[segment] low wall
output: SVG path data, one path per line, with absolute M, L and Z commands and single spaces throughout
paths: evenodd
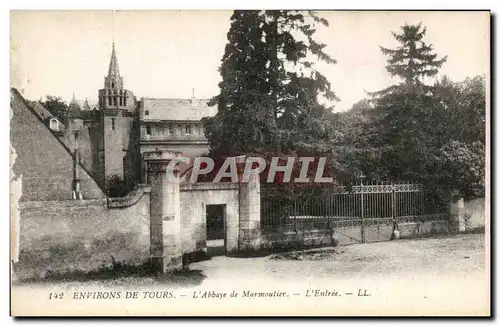
M 417 222 L 399 223 L 398 225 L 401 238 L 409 238 L 425 236 L 435 234 L 445 234 L 450 231 L 449 226 L 449 222 L 446 220 L 437 220 L 435 221 Z
M 332 238 L 332 230 L 310 230 L 308 231 L 292 231 L 280 233 L 261 234 L 261 251 L 266 252 L 289 250 L 311 247 L 325 246 L 329 246 L 333 245 Z
M 362 242 L 361 229 L 360 225 L 351 227 L 337 228 L 334 231 L 327 229 L 279 232 L 262 234 L 261 239 L 261 249 L 263 253 L 287 250 L 293 250 L 312 247 L 331 246 L 335 245 L 332 236 L 335 236 L 339 245 L 348 245 Z M 449 224 L 447 220 L 435 220 L 437 221 L 399 223 L 400 238 L 410 238 L 430 235 L 435 234 L 444 234 L 449 232 Z M 366 226 L 364 238 L 365 243 L 390 240 L 392 231 L 392 225 L 384 225 L 378 228 L 371 226 Z
M 118 199 L 101 199 L 76 201 L 56 201 L 20 202 L 20 227 L 19 260 L 14 267 L 17 279 L 24 279 L 36 277 L 43 277 L 52 272 L 62 273 L 78 271 L 86 272 L 110 266 L 114 262 L 135 265 L 147 261 L 149 257 L 150 231 L 150 187 L 143 186 L 127 197 Z
M 480 198 L 469 201 L 464 202 L 465 210 L 465 226 L 466 230 L 470 230 L 480 228 L 485 226 L 486 219 L 485 216 L 486 212 L 485 207 L 485 198 Z

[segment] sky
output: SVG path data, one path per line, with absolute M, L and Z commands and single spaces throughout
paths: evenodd
M 98 90 L 102 88 L 109 63 L 113 38 L 115 42 L 120 72 L 124 79 L 125 88 L 134 92 L 137 97 L 176 98 L 190 98 L 193 90 L 196 98 L 209 98 L 217 94 L 220 77 L 218 70 L 227 40 L 231 11 L 11 11 L 11 86 L 18 88 L 27 99 L 36 100 L 49 94 L 61 97 L 68 102 L 74 93 L 77 99 L 96 102 Z M 365 91 L 377 91 L 395 83 L 385 69 L 387 57 L 381 53 L 379 46 L 392 48 L 398 45 L 391 35 L 406 23 L 421 23 L 428 28 L 425 41 L 433 45 L 437 55 L 449 57 L 437 77 L 448 75 L 454 82 L 478 75 L 489 76 L 490 44 L 489 33 L 490 17 L 488 12 L 368 12 L 327 11 L 318 13 L 329 21 L 329 27 L 319 27 L 315 36 L 317 40 L 326 44 L 325 52 L 338 61 L 333 65 L 318 63 L 317 67 L 331 83 L 331 87 L 341 101 L 335 104 L 335 112 L 350 109 L 354 103 L 366 97 Z

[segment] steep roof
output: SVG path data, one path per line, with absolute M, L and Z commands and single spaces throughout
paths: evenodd
M 118 63 L 115 48 L 115 44 L 113 41 L 112 46 L 112 52 L 109 67 L 108 71 L 108 75 L 109 77 L 113 76 L 114 77 L 118 77 L 120 76 Z
M 81 109 L 75 97 L 75 95 L 73 92 L 73 97 L 69 105 L 68 110 L 68 116 L 74 118 L 82 117 L 81 116 Z
M 145 121 L 150 120 L 181 120 L 196 121 L 200 120 L 204 117 L 214 116 L 217 112 L 215 107 L 209 107 L 207 104 L 208 100 L 200 100 L 196 99 L 193 103 L 191 99 L 169 99 L 147 98 L 143 98 L 142 101 L 143 112 L 141 112 L 142 119 Z M 147 116 L 144 111 L 149 111 Z
M 12 117 L 10 121 L 11 144 L 15 151 L 16 156 L 12 170 L 15 176 L 22 176 L 22 194 L 21 201 L 66 200 L 72 200 L 72 187 L 74 167 L 73 153 L 60 138 L 56 136 L 42 120 L 35 111 L 16 89 L 11 88 L 11 107 Z M 80 171 L 81 189 L 85 199 L 98 198 L 105 198 L 104 192 L 83 165 L 79 164 Z
M 52 113 L 45 108 L 39 101 L 32 101 L 34 102 L 30 102 L 32 108 L 36 113 L 42 120 L 53 117 Z
M 82 107 L 83 110 L 91 110 L 91 108 L 87 99 L 86 99 Z

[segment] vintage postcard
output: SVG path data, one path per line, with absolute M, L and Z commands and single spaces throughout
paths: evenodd
M 17 11 L 10 12 L 10 186 L 11 316 L 490 316 L 490 20 L 490 11 L 333 11 L 251 10 L 219 11 Z

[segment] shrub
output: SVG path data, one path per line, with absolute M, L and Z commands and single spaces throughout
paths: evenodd
M 107 178 L 106 183 L 105 189 L 107 197 L 121 197 L 125 196 L 128 192 L 128 188 L 124 180 L 118 175 L 114 175 Z

